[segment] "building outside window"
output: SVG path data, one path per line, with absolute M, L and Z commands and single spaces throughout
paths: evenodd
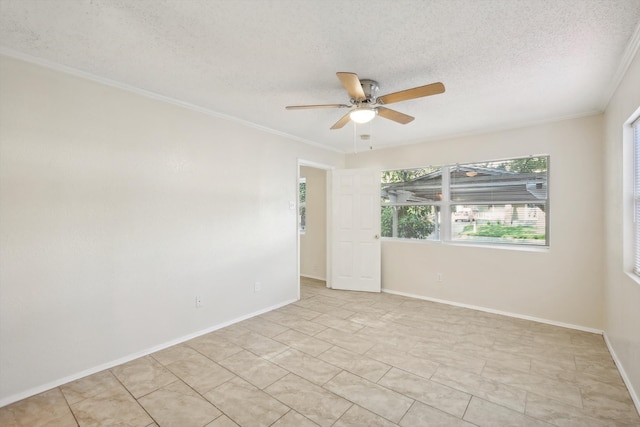
M 387 238 L 437 240 L 473 243 L 488 243 L 545 246 L 549 245 L 548 221 L 549 217 L 548 180 L 549 156 L 533 157 L 415 169 L 386 171 L 382 173 L 381 192 L 382 218 L 382 236 Z

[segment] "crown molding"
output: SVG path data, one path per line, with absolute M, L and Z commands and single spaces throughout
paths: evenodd
M 326 150 L 340 153 L 344 153 L 342 150 L 313 141 L 302 138 L 226 114 L 150 91 L 96 75 L 88 72 L 37 57 L 0 46 L 0 55 L 16 59 L 49 69 L 81 78 L 112 87 L 162 102 L 220 119 L 235 123 L 239 125 L 261 131 L 270 134 Z

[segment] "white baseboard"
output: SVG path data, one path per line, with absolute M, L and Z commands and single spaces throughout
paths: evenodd
M 608 337 L 605 331 L 603 335 L 606 345 L 623 380 L 638 412 L 640 415 L 640 399 L 633 386 L 625 370 L 623 365 L 616 354 Z
M 148 355 L 206 334 L 242 321 L 276 309 L 297 301 L 297 299 L 292 299 L 231 320 L 181 337 L 147 349 L 117 359 L 47 383 L 4 398 L 0 400 L 0 408 L 18 401 L 52 389 L 68 383 L 85 377 Z
M 382 292 L 419 299 L 439 303 L 480 311 L 516 318 L 520 319 L 533 321 L 546 324 L 577 330 L 603 335 L 603 331 L 598 329 L 555 321 L 521 314 L 487 308 L 485 307 L 472 305 L 434 298 L 413 294 L 387 289 L 382 288 Z

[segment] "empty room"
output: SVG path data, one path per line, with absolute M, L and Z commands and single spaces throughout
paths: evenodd
M 142 427 L 315 426 L 640 426 L 640 1 L 625 0 L 0 0 L 0 426 L 138 426 Z

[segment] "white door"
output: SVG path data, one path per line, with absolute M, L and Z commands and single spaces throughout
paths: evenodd
M 380 172 L 376 170 L 362 169 L 332 170 L 332 185 L 331 248 L 331 287 L 335 289 L 376 292 L 381 292 L 380 221 Z

